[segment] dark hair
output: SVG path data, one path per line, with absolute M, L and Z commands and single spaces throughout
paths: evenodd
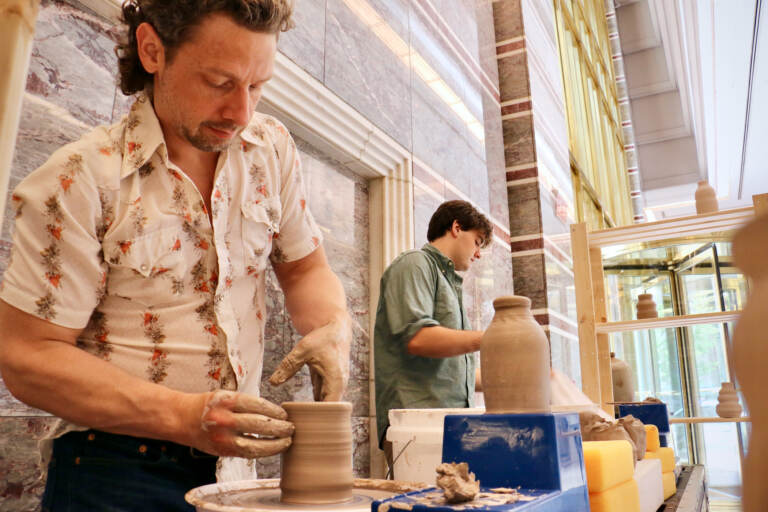
M 460 228 L 465 231 L 474 230 L 478 230 L 483 240 L 482 247 L 486 247 L 491 242 L 492 232 L 492 226 L 488 218 L 472 206 L 469 202 L 460 200 L 451 200 L 441 204 L 430 219 L 427 235 L 428 242 L 431 242 L 445 235 L 451 228 L 454 221 L 458 222 Z
M 139 59 L 136 36 L 136 29 L 142 23 L 147 22 L 155 29 L 165 48 L 168 61 L 173 58 L 174 51 L 192 36 L 193 29 L 197 27 L 208 14 L 221 13 L 229 15 L 233 21 L 252 31 L 277 34 L 282 31 L 286 31 L 293 27 L 291 16 L 293 8 L 293 0 L 125 0 L 122 6 L 122 20 L 127 26 L 127 32 L 115 49 L 118 59 L 120 89 L 127 96 L 145 89 L 147 85 L 152 83 L 153 75 L 145 71 Z

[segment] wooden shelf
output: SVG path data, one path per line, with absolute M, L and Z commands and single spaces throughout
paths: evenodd
M 735 321 L 742 311 L 738 310 L 737 311 L 717 312 L 692 315 L 676 316 L 657 318 L 615 322 L 599 323 L 595 324 L 596 333 L 603 334 L 618 332 L 648 329 L 678 327 L 701 324 L 719 323 Z
M 590 248 L 596 248 L 642 241 L 646 242 L 673 239 L 679 239 L 691 236 L 708 236 L 718 232 L 733 231 L 739 228 L 754 218 L 754 210 L 751 206 L 711 213 L 669 219 L 595 231 L 589 233 L 588 242 Z
M 751 422 L 751 418 L 749 417 L 728 418 L 714 417 L 684 417 L 680 418 L 669 418 L 669 424 L 682 424 L 705 423 L 730 423 Z

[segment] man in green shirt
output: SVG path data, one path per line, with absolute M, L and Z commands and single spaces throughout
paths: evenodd
M 399 255 L 385 271 L 382 277 L 374 333 L 376 408 L 379 445 L 386 452 L 388 464 L 392 466 L 391 444 L 386 439 L 386 431 L 389 426 L 388 413 L 389 409 L 418 408 L 455 408 L 472 407 L 476 381 L 476 364 L 473 352 L 478 351 L 483 331 L 471 331 L 462 299 L 462 277 L 455 271 L 467 271 L 474 260 L 480 258 L 480 250 L 491 242 L 492 228 L 487 218 L 465 201 L 453 200 L 441 204 L 430 220 L 427 236 L 429 242 L 420 249 L 410 250 Z

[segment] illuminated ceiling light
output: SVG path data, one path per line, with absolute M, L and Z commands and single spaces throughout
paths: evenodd
M 344 2 L 357 17 L 402 61 L 405 66 L 409 67 L 454 111 L 467 126 L 469 130 L 480 142 L 484 144 L 485 136 L 482 123 L 475 118 L 460 98 L 420 54 L 416 53 L 384 20 L 366 0 L 344 0 Z

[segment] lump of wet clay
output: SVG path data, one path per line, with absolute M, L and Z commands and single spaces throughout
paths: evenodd
M 630 415 L 619 418 L 619 423 L 627 432 L 631 438 L 635 446 L 635 450 L 634 451 L 636 460 L 641 460 L 645 457 L 646 447 L 646 433 L 644 424 L 638 419 Z
M 459 463 L 443 463 L 436 467 L 437 472 L 436 485 L 443 489 L 446 503 L 460 503 L 473 500 L 479 492 L 480 482 L 475 479 L 474 473 L 469 473 L 468 463 L 464 462 Z
M 615 420 L 608 421 L 593 412 L 588 411 L 580 412 L 580 422 L 582 438 L 583 441 L 597 441 L 620 440 L 625 440 L 629 442 L 633 451 L 633 455 L 637 452 L 637 447 L 633 439 L 624 427 Z M 632 457 L 635 465 L 637 460 L 636 455 Z

